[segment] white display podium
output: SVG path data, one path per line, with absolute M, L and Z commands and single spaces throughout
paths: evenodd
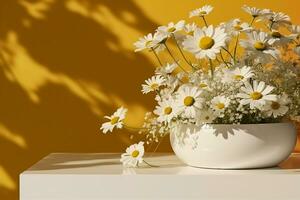
M 186 166 L 179 161 L 174 154 L 160 154 L 146 155 L 145 159 L 150 163 L 154 165 L 159 165 L 161 167 L 123 168 L 119 160 L 121 154 L 85 153 L 80 154 L 70 153 L 54 153 L 47 156 L 20 175 L 20 200 L 87 200 L 116 199 L 144 200 L 145 199 L 169 199 L 176 200 L 180 199 L 187 200 L 191 199 L 212 200 L 300 200 L 300 154 L 293 154 L 284 162 L 279 167 L 264 169 L 240 170 L 216 170 L 196 168 Z

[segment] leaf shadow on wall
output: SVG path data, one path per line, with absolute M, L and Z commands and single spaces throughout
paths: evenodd
M 8 184 L 0 181 L 0 199 L 17 199 L 18 174 L 44 156 L 52 152 L 121 152 L 132 141 L 128 141 L 127 132 L 121 131 L 114 135 L 103 135 L 99 134 L 100 117 L 105 113 L 110 113 L 121 103 L 129 104 L 148 110 L 152 108 L 153 104 L 152 99 L 144 96 L 138 91 L 143 79 L 152 75 L 153 65 L 143 54 L 135 54 L 123 45 L 122 41 L 116 32 L 112 32 L 109 26 L 110 17 L 114 17 L 122 26 L 134 29 L 141 34 L 152 31 L 157 25 L 146 16 L 133 1 L 88 0 L 25 0 L 5 0 L 0 2 L 0 51 L 2 56 L 0 78 L 0 95 L 1 99 L 0 110 L 0 165 L 12 183 Z M 163 144 L 161 150 L 166 150 L 170 147 Z M 127 34 L 124 30 L 120 29 L 119 34 Z M 104 26 L 103 22 L 108 22 Z

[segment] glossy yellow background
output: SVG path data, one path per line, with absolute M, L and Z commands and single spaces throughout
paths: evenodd
M 135 141 L 136 137 L 132 140 L 128 139 L 131 133 L 124 131 L 118 131 L 111 135 L 102 135 L 98 130 L 104 114 L 113 112 L 118 106 L 123 105 L 130 109 L 127 123 L 134 127 L 141 124 L 145 112 L 153 107 L 153 99 L 151 95 L 142 95 L 140 91 L 142 82 L 152 74 L 156 61 L 147 53 L 134 53 L 132 43 L 140 36 L 154 30 L 158 25 L 187 18 L 189 11 L 205 4 L 210 4 L 216 8 L 206 20 L 215 24 L 236 17 L 246 20 L 251 20 L 240 8 L 243 4 L 285 12 L 290 15 L 294 23 L 300 24 L 298 0 L 262 0 L 248 1 L 234 0 L 230 1 L 218 0 L 211 1 L 181 0 L 0 0 L 0 51 L 6 62 L 1 62 L 0 81 L 0 200 L 18 199 L 18 174 L 46 155 L 52 152 L 119 152 L 124 150 L 127 145 Z M 157 150 L 160 151 L 170 150 L 167 138 Z M 154 150 L 154 145 L 148 150 Z

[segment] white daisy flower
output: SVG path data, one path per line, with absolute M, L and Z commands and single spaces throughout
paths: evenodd
M 252 109 L 256 108 L 261 110 L 264 105 L 265 105 L 267 101 L 276 101 L 277 99 L 276 95 L 272 94 L 270 94 L 274 87 L 268 85 L 266 86 L 265 82 L 262 81 L 258 83 L 255 79 L 253 82 L 253 87 L 249 82 L 245 82 L 243 87 L 241 87 L 241 89 L 242 93 L 237 93 L 237 97 L 241 98 L 240 103 L 241 105 L 245 105 L 249 104 L 251 109 Z
M 242 66 L 244 67 L 238 67 L 232 70 L 228 69 L 227 68 L 224 72 L 224 76 L 222 80 L 222 82 L 227 83 L 235 82 L 237 81 L 241 82 L 248 81 L 252 76 L 253 78 L 254 74 L 250 67 L 246 66 Z
M 286 114 L 289 109 L 287 105 L 288 103 L 289 105 L 290 101 L 287 96 L 288 95 L 284 94 L 283 95 L 278 97 L 276 101 L 268 101 L 264 107 L 265 112 L 266 110 L 266 115 L 270 117 L 271 116 L 273 115 L 276 118 L 285 114 Z
M 171 82 L 167 79 L 165 84 L 166 84 L 167 87 L 163 88 L 158 92 L 160 93 L 156 95 L 155 98 L 156 101 L 159 102 L 165 101 L 170 99 L 175 98 L 172 95 L 174 92 L 176 86 L 173 86 Z
M 242 40 L 240 43 L 246 50 L 255 55 L 258 57 L 260 56 L 262 57 L 268 55 L 270 55 L 274 57 L 275 58 L 279 55 L 279 51 L 271 46 L 272 45 L 274 41 L 269 37 L 267 33 L 263 32 L 260 32 L 254 31 L 248 34 L 248 40 Z
M 144 36 L 144 37 L 139 38 L 139 40 L 138 41 L 134 43 L 135 48 L 136 46 L 135 52 L 141 51 L 145 49 L 149 49 L 153 48 L 158 52 L 164 49 L 164 47 L 161 43 L 165 38 L 162 34 L 158 33 L 153 34 L 149 33 L 149 34 Z
M 162 86 L 164 84 L 165 80 L 162 76 L 158 75 L 154 76 L 153 76 L 145 81 L 146 84 L 142 84 L 142 90 L 143 94 L 146 94 L 153 91 L 157 91 L 161 85 Z
M 198 112 L 196 119 L 196 124 L 197 126 L 203 124 L 212 123 L 216 118 L 217 117 L 213 111 L 214 110 L 208 109 L 204 110 L 201 110 L 201 112 Z
M 174 71 L 178 66 L 176 63 L 172 63 L 172 64 L 167 63 L 165 66 L 157 68 L 156 70 L 156 74 L 159 75 L 163 76 L 165 79 L 165 85 L 173 91 L 178 85 L 180 81 L 177 77 L 176 75 L 172 74 Z
M 213 7 L 209 5 L 206 5 L 202 7 L 194 10 L 189 13 L 189 16 L 190 18 L 195 17 L 202 17 L 209 14 L 213 9 Z
M 173 93 L 176 88 L 180 83 L 181 80 L 179 79 L 175 76 L 173 76 L 169 75 L 166 80 L 166 84 L 168 88 L 173 92 L 170 93 Z
M 224 112 L 227 107 L 228 107 L 230 103 L 230 99 L 224 96 L 218 96 L 214 97 L 211 101 L 211 108 L 216 112 L 214 113 L 220 114 Z
M 187 35 L 191 35 L 192 36 L 193 35 L 195 30 L 197 30 L 195 29 L 199 27 L 194 23 L 190 24 L 186 24 L 184 28 L 184 30 Z
M 253 17 L 257 17 L 262 14 L 262 10 L 255 7 L 250 7 L 246 5 L 242 6 L 242 9 Z
M 126 153 L 122 153 L 120 161 L 122 162 L 123 166 L 128 167 L 136 167 L 143 162 L 144 150 L 144 142 L 139 142 L 138 144 L 134 144 L 130 146 L 126 149 Z
M 209 27 L 205 27 L 201 29 L 199 28 L 196 29 L 193 36 L 188 35 L 186 39 L 184 40 L 183 45 L 184 49 L 191 52 L 191 53 L 195 54 L 196 58 L 200 59 L 205 57 L 208 58 L 215 59 L 217 54 L 220 52 L 221 48 L 225 46 L 225 43 L 227 35 L 224 29 L 220 27 L 214 28 L 211 24 Z
M 272 12 L 272 14 L 271 15 L 267 15 L 266 18 L 267 19 L 271 22 L 271 28 L 278 28 L 280 26 L 287 26 L 291 25 L 291 20 L 289 16 L 281 12 Z
M 208 90 L 208 92 L 211 88 L 210 87 L 210 82 L 206 79 L 203 77 L 199 77 L 199 74 L 197 74 L 202 72 L 197 72 L 199 73 L 193 74 L 191 75 L 190 79 L 194 86 L 198 87 L 203 90 Z
M 183 30 L 185 23 L 185 22 L 186 21 L 182 20 L 180 21 L 175 24 L 172 22 L 171 22 L 166 26 L 162 26 L 158 27 L 157 32 L 160 33 L 166 37 L 170 37 L 171 35 L 172 34 L 173 34 L 181 30 Z
M 250 7 L 246 5 L 245 4 L 242 8 L 242 9 L 253 17 L 255 18 L 267 15 L 271 15 L 270 14 L 271 11 L 268 9 L 259 9 L 255 7 Z
M 117 111 L 112 114 L 114 115 L 108 116 L 103 117 L 109 120 L 109 122 L 107 122 L 103 123 L 100 129 L 101 130 L 102 130 L 105 135 L 108 131 L 112 132 L 115 127 L 119 129 L 121 129 L 123 126 L 123 121 L 125 118 L 127 111 L 127 109 L 120 107 Z
M 254 74 L 252 70 L 251 71 L 251 67 L 245 66 L 241 67 L 243 68 L 238 68 L 234 69 L 232 73 L 233 75 L 233 79 L 237 81 L 244 81 L 249 79 L 254 76 Z
M 197 88 L 199 87 L 193 87 L 184 85 L 179 88 L 177 100 L 177 105 L 180 112 L 182 112 L 183 116 L 189 118 L 194 118 L 196 115 L 198 110 L 202 108 L 203 97 L 202 99 L 201 96 L 201 91 Z
M 273 45 L 276 46 L 282 46 L 286 45 L 294 40 L 297 36 L 296 34 L 291 34 L 287 36 L 286 36 L 282 34 L 277 30 L 273 29 L 269 34 L 271 38 L 270 40 Z
M 242 32 L 249 32 L 253 29 L 249 24 L 245 22 L 241 22 L 241 20 L 239 19 L 234 19 L 230 21 L 231 22 L 221 24 L 224 28 L 226 33 L 230 33 L 231 35 L 235 36 L 241 33 Z
M 174 100 L 173 99 L 169 99 L 158 103 L 159 104 L 154 111 L 154 114 L 158 115 L 157 121 L 158 120 L 160 122 L 167 122 L 167 123 L 171 122 L 172 119 L 177 116 L 177 107 Z
M 174 70 L 178 67 L 177 63 L 167 63 L 167 64 L 163 66 L 156 69 L 156 74 L 160 75 L 165 76 L 171 75 Z

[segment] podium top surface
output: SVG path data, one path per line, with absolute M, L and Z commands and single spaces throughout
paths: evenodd
M 217 170 L 189 167 L 180 162 L 174 154 L 161 153 L 149 154 L 145 156 L 145 160 L 152 165 L 160 166 L 158 167 L 149 167 L 145 164 L 138 168 L 124 168 L 120 162 L 120 154 L 114 153 L 52 153 L 45 157 L 27 170 L 21 173 L 25 175 L 36 174 L 67 174 L 80 175 L 84 174 L 89 175 L 89 174 L 98 175 L 260 175 L 283 174 L 291 174 L 300 175 L 300 153 L 292 153 L 289 158 L 277 167 L 273 168 L 239 170 Z

